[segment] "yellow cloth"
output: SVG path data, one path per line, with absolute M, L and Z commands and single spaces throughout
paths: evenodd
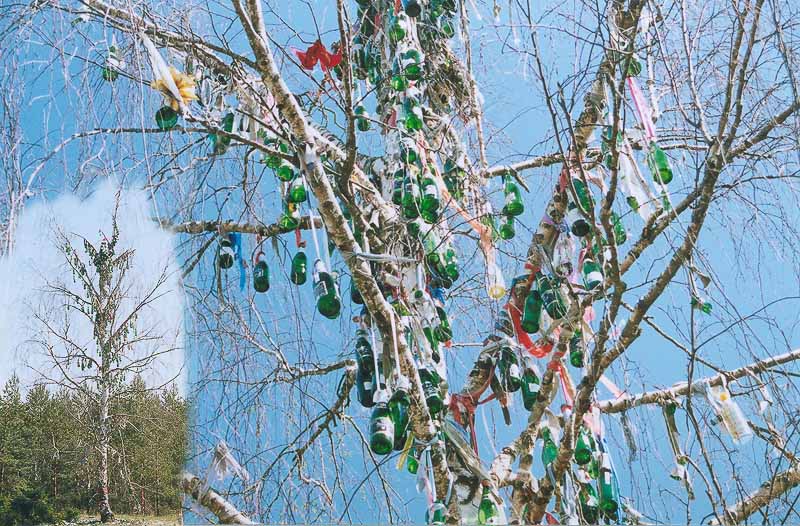
M 169 106 L 177 112 L 180 106 L 180 102 L 187 104 L 192 100 L 197 100 L 198 98 L 195 92 L 196 88 L 194 77 L 185 74 L 170 66 L 169 71 L 175 84 L 179 91 L 182 101 L 176 100 L 174 96 L 163 79 L 156 79 L 151 83 L 151 87 L 161 92 L 164 96 Z

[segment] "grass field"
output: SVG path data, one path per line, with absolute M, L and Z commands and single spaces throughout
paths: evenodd
M 179 514 L 158 516 L 136 515 L 127 515 L 121 514 L 116 516 L 116 521 L 110 524 L 117 526 L 178 526 L 182 524 L 181 517 Z M 96 525 L 102 524 L 97 516 L 81 516 L 77 522 L 68 524 L 81 526 Z

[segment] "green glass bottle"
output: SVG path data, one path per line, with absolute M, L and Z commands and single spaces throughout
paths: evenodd
M 504 176 L 505 180 L 504 190 L 505 196 L 505 201 L 502 213 L 507 216 L 515 217 L 521 215 L 524 211 L 524 205 L 522 201 L 520 189 L 511 176 L 507 174 Z
M 617 246 L 624 244 L 627 240 L 627 233 L 619 215 L 612 211 L 611 214 L 611 220 L 614 237 L 614 241 Z
M 418 81 L 422 76 L 422 60 L 420 52 L 415 49 L 408 49 L 402 56 L 402 63 L 405 75 L 410 81 Z
M 416 475 L 418 473 L 419 463 L 421 452 L 417 448 L 412 446 L 408 454 L 406 462 L 406 466 L 409 473 Z
M 289 202 L 294 204 L 298 204 L 307 201 L 307 192 L 304 184 L 302 178 L 298 177 L 291 183 L 289 188 L 288 197 Z
M 691 306 L 694 308 L 699 310 L 705 314 L 711 314 L 713 307 L 712 303 L 701 298 L 697 296 L 693 295 L 691 298 Z
M 586 286 L 587 290 L 594 290 L 601 286 L 604 280 L 601 268 L 596 261 L 587 255 L 584 260 L 581 270 L 585 286 Z
M 445 269 L 447 276 L 453 281 L 457 281 L 460 276 L 458 265 L 458 261 L 457 256 L 454 249 L 452 245 L 448 242 L 444 252 Z
M 217 263 L 220 269 L 228 269 L 233 266 L 235 258 L 235 253 L 229 236 L 226 235 L 219 238 L 218 242 Z
M 626 77 L 636 77 L 640 75 L 642 70 L 642 65 L 636 54 L 633 54 L 628 62 L 628 65 L 626 73 Z M 623 59 L 623 65 L 627 60 L 628 59 Z
M 543 305 L 549 316 L 555 320 L 561 319 L 566 314 L 567 308 L 560 290 L 560 284 L 557 279 L 552 280 L 547 277 L 542 272 L 537 273 L 536 284 Z
M 404 376 L 400 376 L 393 394 L 389 401 L 388 406 L 394 429 L 394 450 L 401 451 L 405 445 L 409 423 L 409 417 L 410 399 L 409 395 L 410 387 L 410 381 Z
M 581 512 L 583 519 L 586 524 L 599 524 L 598 498 L 594 487 L 590 484 L 582 484 L 582 488 L 579 492 L 579 500 Z
M 444 526 L 445 522 L 447 518 L 446 507 L 442 501 L 438 500 L 431 504 L 431 505 L 426 512 L 426 523 L 430 526 Z
M 358 105 L 354 111 L 356 119 L 356 125 L 358 130 L 362 132 L 368 131 L 371 127 L 371 123 L 369 119 L 369 114 L 366 109 L 363 105 Z
M 288 145 L 280 141 L 276 138 L 269 138 L 265 140 L 265 144 L 269 146 L 272 151 L 266 155 L 264 162 L 270 169 L 276 170 L 280 167 L 283 160 L 280 154 L 288 154 Z
M 390 81 L 390 85 L 394 91 L 399 92 L 404 92 L 409 86 L 408 79 L 404 74 L 400 73 L 396 73 L 392 75 Z
M 593 199 L 591 193 L 582 179 L 576 177 L 571 179 L 572 185 L 578 198 L 578 202 L 585 213 L 589 213 L 593 208 Z
M 502 224 L 499 231 L 500 238 L 504 240 L 512 240 L 515 236 L 515 228 L 514 224 L 515 220 L 513 216 L 505 216 L 505 220 Z
M 603 459 L 600 468 L 599 484 L 600 502 L 600 509 L 606 517 L 613 520 L 617 516 L 619 508 L 619 502 L 618 485 L 615 474 L 610 464 L 607 453 L 602 453 Z
M 649 151 L 647 155 L 647 164 L 655 181 L 662 184 L 668 184 L 673 180 L 673 175 L 668 158 L 663 150 L 653 141 L 651 141 L 649 147 Z
M 402 0 L 402 5 L 405 12 L 408 16 L 414 18 L 419 16 L 421 12 L 421 6 L 419 0 Z
M 400 13 L 390 19 L 390 25 L 388 33 L 391 41 L 396 43 L 404 39 L 407 33 L 408 25 L 408 19 L 404 13 Z
M 532 288 L 529 293 L 526 299 L 521 324 L 522 329 L 529 334 L 537 333 L 540 329 L 541 315 L 543 306 L 539 293 Z
M 383 400 L 376 403 L 371 415 L 370 424 L 370 447 L 373 452 L 378 455 L 384 455 L 388 454 L 392 451 L 394 444 L 394 425 L 392 421 L 387 403 Z
M 403 217 L 409 220 L 413 220 L 419 216 L 420 190 L 415 176 L 409 171 L 405 176 L 403 184 L 402 205 L 401 203 Z
M 363 407 L 373 407 L 375 402 L 374 395 L 377 388 L 375 381 L 375 365 L 373 350 L 368 338 L 366 330 L 362 329 L 358 329 L 356 333 L 355 354 L 357 366 L 357 370 L 356 387 L 358 399 Z
M 578 237 L 585 237 L 590 231 L 590 226 L 577 207 L 574 203 L 570 202 L 569 201 L 567 209 L 566 219 L 570 227 L 572 234 Z
M 227 149 L 231 142 L 231 137 L 228 135 L 224 135 L 210 134 L 209 138 L 210 138 L 214 154 L 218 155 L 224 153 Z M 222 119 L 220 123 L 220 128 L 224 131 L 230 133 L 232 132 L 233 126 L 234 116 L 232 112 L 228 112 Z
M 542 460 L 544 466 L 548 466 L 556 460 L 558 453 L 558 448 L 553 439 L 551 433 L 550 428 L 544 427 L 541 432 L 542 438 L 543 439 Z
M 422 130 L 424 124 L 422 110 L 415 98 L 407 97 L 403 104 L 403 119 L 407 132 L 412 133 Z
M 155 113 L 155 121 L 158 128 L 162 130 L 168 130 L 176 126 L 178 118 L 178 113 L 174 109 L 169 106 L 163 106 Z
M 286 160 L 281 159 L 280 164 L 275 173 L 278 179 L 284 182 L 292 181 L 295 177 L 295 173 L 294 166 Z
M 581 332 L 576 330 L 569 342 L 569 355 L 570 363 L 573 367 L 580 368 L 584 367 L 584 361 L 585 357 L 584 346 Z
M 341 308 L 341 304 L 336 284 L 333 276 L 327 270 L 326 266 L 321 260 L 317 260 L 314 265 L 313 277 L 315 297 L 318 310 L 322 315 L 329 319 L 336 319 L 339 315 Z
M 108 82 L 113 82 L 119 77 L 119 70 L 122 63 L 118 50 L 115 44 L 115 40 L 114 39 L 108 49 L 108 53 L 105 64 L 102 69 L 101 74 L 103 79 Z
M 260 260 L 254 265 L 253 272 L 253 282 L 255 290 L 260 293 L 264 293 L 268 291 L 270 286 L 269 275 L 269 268 L 265 260 Z
M 290 231 L 298 228 L 300 219 L 299 210 L 295 204 L 284 201 L 284 210 L 278 221 L 280 228 L 284 231 Z
M 522 377 L 521 388 L 524 406 L 526 410 L 531 411 L 538 398 L 538 394 L 541 386 L 541 381 L 534 365 L 531 359 L 526 359 L 524 372 Z
M 452 330 L 445 310 L 441 307 L 437 306 L 436 311 L 439 322 L 437 326 L 434 329 L 434 334 L 438 341 L 445 342 L 452 340 L 453 336 Z
M 578 436 L 574 452 L 574 458 L 576 463 L 582 466 L 587 464 L 592 460 L 593 452 L 593 439 L 585 427 L 581 427 Z
M 426 223 L 432 224 L 438 220 L 440 203 L 438 187 L 430 172 L 426 171 L 422 180 L 422 196 L 420 202 L 420 215 Z
M 402 161 L 409 165 L 417 163 L 419 156 L 417 153 L 417 144 L 414 140 L 409 138 L 406 138 L 401 141 L 400 148 L 400 156 Z
M 500 523 L 499 511 L 496 504 L 492 498 L 490 492 L 490 485 L 489 481 L 482 481 L 482 495 L 478 510 L 478 525 L 496 525 Z
M 430 414 L 434 418 L 440 413 L 443 408 L 443 401 L 439 385 L 439 379 L 438 374 L 426 367 L 421 367 L 418 372 Z
M 500 348 L 498 360 L 498 368 L 500 375 L 501 384 L 506 392 L 515 392 L 520 389 L 522 381 L 518 358 L 516 352 L 510 347 L 505 345 Z
M 351 279 L 350 284 L 350 298 L 352 303 L 359 305 L 363 305 L 364 301 L 362 296 L 354 280 Z
M 439 30 L 443 37 L 448 39 L 453 37 L 455 33 L 455 28 L 452 19 L 449 17 L 443 16 L 438 19 Z
M 404 187 L 405 173 L 404 169 L 400 168 L 394 172 L 393 177 L 393 181 L 392 200 L 393 204 L 398 205 L 398 206 L 402 205 L 402 199 Z
M 364 408 L 370 408 L 374 406 L 375 402 L 374 398 L 375 394 L 375 388 L 374 367 L 369 371 L 363 371 L 360 367 L 357 371 L 356 380 L 356 391 L 359 402 Z
M 290 281 L 296 285 L 301 285 L 305 283 L 307 279 L 307 257 L 304 251 L 298 251 L 291 260 Z

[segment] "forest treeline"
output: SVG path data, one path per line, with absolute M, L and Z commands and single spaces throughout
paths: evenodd
M 91 413 L 96 405 L 82 395 L 65 389 L 55 391 L 39 386 L 24 392 L 17 377 L 11 377 L 0 393 L 0 525 L 23 524 L 30 520 L 49 520 L 68 519 L 80 513 L 95 512 L 98 493 L 97 442 L 92 422 L 97 420 Z M 132 380 L 125 397 L 113 401 L 111 413 L 113 432 L 109 457 L 110 497 L 116 513 L 165 514 L 179 510 L 181 505 L 179 478 L 186 452 L 187 404 L 174 387 L 160 392 L 148 389 L 140 377 Z

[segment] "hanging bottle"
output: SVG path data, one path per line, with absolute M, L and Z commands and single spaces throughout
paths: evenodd
M 158 128 L 162 130 L 168 130 L 172 128 L 177 124 L 178 114 L 172 107 L 165 105 L 158 110 L 155 115 L 155 121 Z
M 544 427 L 541 431 L 543 442 L 543 446 L 541 455 L 543 464 L 546 467 L 553 463 L 556 459 L 558 454 L 558 448 L 554 441 L 549 427 Z
M 579 210 L 579 209 L 574 203 L 570 201 L 567 208 L 566 220 L 570 226 L 570 230 L 572 234 L 578 237 L 585 237 L 590 231 L 590 226 Z
M 335 319 L 339 316 L 341 305 L 337 288 L 334 278 L 327 270 L 326 266 L 321 260 L 317 260 L 314 265 L 313 277 L 315 297 L 318 310 L 322 315 L 329 319 Z
M 281 159 L 280 164 L 275 172 L 278 179 L 284 182 L 288 182 L 292 181 L 295 177 L 295 173 L 294 166 L 286 160 Z
M 512 216 L 505 216 L 505 220 L 501 226 L 499 232 L 501 239 L 506 240 L 512 240 L 515 236 L 515 225 L 514 227 L 515 218 Z
M 444 255 L 445 271 L 448 277 L 454 282 L 458 280 L 460 276 L 458 265 L 458 259 L 454 248 L 449 241 L 446 244 Z
M 278 221 L 280 228 L 284 231 L 290 231 L 298 228 L 300 220 L 299 208 L 294 204 L 284 200 L 284 210 Z
M 566 304 L 560 291 L 560 284 L 557 279 L 551 280 L 542 273 L 537 273 L 536 284 L 543 305 L 549 316 L 555 320 L 561 319 L 567 312 Z
M 498 368 L 500 374 L 500 378 L 503 388 L 507 392 L 515 392 L 519 390 L 522 382 L 521 373 L 519 367 L 519 363 L 516 352 L 509 346 L 504 345 L 499 349 Z
M 615 520 L 618 515 L 619 502 L 618 485 L 615 474 L 611 466 L 609 457 L 607 453 L 602 453 L 602 458 L 600 468 L 599 484 L 600 502 L 600 508 L 604 515 L 611 520 Z
M 399 206 L 403 203 L 404 184 L 406 172 L 403 167 L 398 166 L 398 167 L 394 172 L 392 178 L 392 203 Z
M 444 526 L 447 518 L 446 508 L 443 502 L 438 500 L 431 504 L 431 505 L 426 512 L 426 521 L 429 526 Z
M 655 141 L 650 141 L 649 150 L 647 156 L 647 164 L 655 181 L 665 185 L 670 183 L 673 179 L 673 175 L 668 158 L 664 152 Z
M 358 130 L 362 132 L 368 131 L 371 127 L 371 123 L 369 119 L 369 114 L 366 109 L 363 105 L 359 104 L 355 109 L 356 125 Z
M 394 425 L 391 418 L 386 398 L 386 392 L 381 390 L 376 396 L 375 405 L 372 412 L 370 422 L 370 448 L 376 455 L 385 455 L 390 453 L 394 446 Z
M 419 463 L 421 453 L 417 448 L 412 445 L 411 449 L 409 451 L 406 462 L 406 467 L 409 473 L 415 475 L 418 473 Z
M 422 76 L 422 57 L 419 51 L 415 49 L 409 49 L 402 54 L 402 64 L 405 75 L 410 81 L 418 81 Z
M 290 185 L 288 195 L 288 201 L 294 204 L 298 204 L 307 201 L 307 193 L 306 188 L 303 181 L 301 177 L 296 177 Z
M 416 97 L 406 96 L 402 106 L 403 112 L 403 120 L 406 130 L 410 133 L 422 130 L 424 123 L 423 118 L 422 109 Z
M 307 257 L 304 251 L 301 250 L 296 253 L 292 259 L 290 273 L 290 281 L 296 285 L 301 285 L 305 283 L 307 279 Z
M 582 466 L 587 464 L 592 460 L 594 448 L 594 440 L 587 429 L 582 426 L 579 431 L 574 453 L 574 459 L 577 464 Z
M 586 524 L 599 524 L 598 505 L 599 501 L 594 487 L 590 484 L 582 484 L 581 490 L 579 492 L 579 500 L 582 517 Z
M 269 273 L 267 262 L 259 257 L 253 268 L 253 285 L 255 290 L 260 293 L 264 293 L 268 291 L 270 286 Z
M 614 238 L 615 245 L 619 246 L 623 244 L 627 241 L 627 233 L 619 215 L 612 211 L 611 214 L 611 220 Z
M 111 43 L 108 47 L 108 53 L 101 73 L 104 80 L 109 82 L 113 82 L 118 78 L 120 69 L 122 68 L 123 62 L 117 46 L 115 35 L 112 35 L 112 39 Z
M 409 395 L 410 387 L 410 381 L 404 376 L 400 375 L 397 380 L 393 394 L 389 401 L 388 406 L 394 429 L 394 449 L 400 451 L 403 449 L 407 438 L 407 433 L 409 425 L 409 417 L 410 399 Z
M 692 295 L 691 300 L 691 304 L 692 308 L 698 309 L 705 314 L 710 314 L 713 308 L 713 304 L 709 301 L 702 298 L 696 295 Z
M 374 395 L 377 388 L 375 381 L 376 372 L 375 369 L 375 361 L 372 347 L 367 336 L 366 330 L 359 328 L 356 332 L 355 354 L 357 366 L 356 388 L 358 399 L 363 407 L 374 407 Z
M 230 135 L 219 135 L 211 133 L 209 137 L 211 141 L 213 152 L 216 155 L 224 154 L 231 142 L 231 138 Z M 230 133 L 233 131 L 234 115 L 232 112 L 228 112 L 222 119 L 220 123 L 220 128 L 225 132 Z
M 443 401 L 439 385 L 439 378 L 436 372 L 425 367 L 420 367 L 419 372 L 420 379 L 428 408 L 431 416 L 435 418 L 439 414 L 443 407 Z
M 409 24 L 407 16 L 401 12 L 390 19 L 390 24 L 388 34 L 391 41 L 395 43 L 399 42 L 404 39 L 407 33 Z
M 510 175 L 509 173 L 504 176 L 505 183 L 504 186 L 505 202 L 502 211 L 503 214 L 510 217 L 515 217 L 521 215 L 524 211 L 524 205 L 521 197 L 521 193 L 519 187 Z
M 420 190 L 415 175 L 409 171 L 406 174 L 403 184 L 402 207 L 402 211 L 404 219 L 412 220 L 419 216 Z
M 595 290 L 603 284 L 604 278 L 599 264 L 587 254 L 584 258 L 581 271 L 585 285 L 587 290 Z
M 523 403 L 526 410 L 531 411 L 538 398 L 538 394 L 541 386 L 541 381 L 535 364 L 533 361 L 532 357 L 526 356 L 524 361 L 525 365 L 525 369 L 522 378 L 521 387 Z
M 438 187 L 430 171 L 425 170 L 422 180 L 422 195 L 420 203 L 420 214 L 424 221 L 429 224 L 435 223 L 439 217 L 439 211 L 440 203 Z
M 218 240 L 217 265 L 222 269 L 228 269 L 233 266 L 235 258 L 235 253 L 229 235 L 223 235 Z
M 529 334 L 537 333 L 540 329 L 541 316 L 542 310 L 542 303 L 541 298 L 537 290 L 531 288 L 525 302 L 521 326 L 524 331 Z
M 435 328 L 434 333 L 437 339 L 442 342 L 447 342 L 453 339 L 453 335 L 446 311 L 441 307 L 437 306 L 435 307 L 439 323 Z
M 584 345 L 581 331 L 576 330 L 569 342 L 569 357 L 570 363 L 573 367 L 580 368 L 584 367 L 585 354 L 584 349 Z
M 482 482 L 482 495 L 478 510 L 478 525 L 498 525 L 500 520 L 499 511 L 496 504 L 492 498 L 490 491 L 490 483 L 487 479 Z
M 402 0 L 402 5 L 405 12 L 409 17 L 415 18 L 419 16 L 421 12 L 421 6 L 419 0 Z

